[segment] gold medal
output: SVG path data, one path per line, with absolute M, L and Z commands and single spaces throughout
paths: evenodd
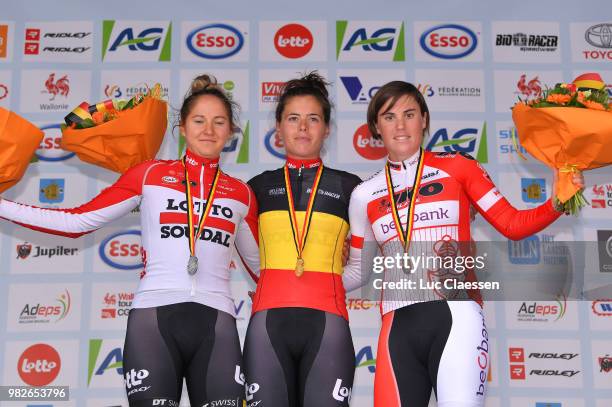
M 299 257 L 298 256 L 296 264 L 295 273 L 297 277 L 301 277 L 303 275 L 304 271 L 304 262 L 303 258 Z

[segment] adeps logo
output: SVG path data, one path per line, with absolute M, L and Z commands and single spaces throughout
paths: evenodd
M 426 150 L 436 152 L 459 152 L 468 153 L 473 156 L 481 163 L 488 163 L 487 135 L 486 128 L 486 122 L 484 122 L 480 130 L 475 126 L 463 128 L 455 125 L 445 126 L 438 129 L 434 132 L 427 142 L 426 146 Z
M 123 379 L 123 367 L 122 350 L 120 346 L 110 347 L 106 346 L 105 352 L 102 352 L 103 344 L 103 339 L 91 339 L 89 342 L 89 348 L 88 371 L 87 384 L 89 387 L 95 376 L 103 376 L 108 370 L 116 370 L 116 374 L 119 375 L 120 379 Z M 99 356 L 105 354 L 103 359 Z
M 136 61 L 140 62 L 151 61 L 170 61 L 171 57 L 171 43 L 172 23 L 165 21 L 142 22 L 128 21 L 105 20 L 103 23 L 103 29 L 102 60 L 110 62 L 132 62 Z
M 395 22 L 389 21 L 368 22 L 362 21 L 358 21 L 350 22 L 346 20 L 340 20 L 336 22 L 336 55 L 338 60 L 342 59 L 348 61 L 369 61 L 373 60 L 382 61 L 405 61 L 404 23 L 400 21 Z

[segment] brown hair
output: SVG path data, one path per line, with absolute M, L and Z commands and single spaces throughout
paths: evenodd
M 317 71 L 313 71 L 299 78 L 290 80 L 286 83 L 280 96 L 276 107 L 275 116 L 276 121 L 280 122 L 282 118 L 282 114 L 289 99 L 295 96 L 304 96 L 309 95 L 315 97 L 321 106 L 323 112 L 323 116 L 326 126 L 330 123 L 332 105 L 329 99 L 329 94 L 327 88 L 329 84 Z
M 237 114 L 239 107 L 237 103 L 229 98 L 227 94 L 219 84 L 214 76 L 205 74 L 201 74 L 192 81 L 190 89 L 185 96 L 180 111 L 180 124 L 184 124 L 186 119 L 190 112 L 195 102 L 200 96 L 209 95 L 215 96 L 223 103 L 230 122 L 230 127 L 232 131 L 236 126 L 237 118 Z
M 422 94 L 413 84 L 403 81 L 391 81 L 382 86 L 376 93 L 371 100 L 368 106 L 367 113 L 367 121 L 368 127 L 372 135 L 376 139 L 382 138 L 377 132 L 376 127 L 377 119 L 381 109 L 389 100 L 391 101 L 385 113 L 394 107 L 398 100 L 404 96 L 412 97 L 416 101 L 420 108 L 422 115 L 426 114 L 426 127 L 425 132 L 429 132 L 430 117 L 428 107 Z

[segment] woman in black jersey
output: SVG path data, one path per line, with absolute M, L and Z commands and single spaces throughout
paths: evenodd
M 329 134 L 331 107 L 325 80 L 315 72 L 287 82 L 276 109 L 276 132 L 284 142 L 287 158 L 283 168 L 263 173 L 248 181 L 258 200 L 261 272 L 253 302 L 253 313 L 247 332 L 244 351 L 248 406 L 348 406 L 351 392 L 355 366 L 354 350 L 348 322 L 342 278 L 342 249 L 348 230 L 348 207 L 351 191 L 361 180 L 355 175 L 325 167 L 320 158 L 322 144 Z

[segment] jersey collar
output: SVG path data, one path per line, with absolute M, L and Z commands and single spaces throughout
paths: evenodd
M 306 159 L 306 160 L 290 157 L 286 157 L 286 163 L 288 168 L 292 169 L 301 168 L 302 166 L 307 169 L 312 168 L 316 168 L 322 164 L 321 158 L 311 159 Z
M 388 158 L 388 162 L 391 169 L 398 171 L 405 170 L 409 168 L 417 167 L 419 157 L 420 155 L 421 149 L 417 150 L 413 155 L 402 161 L 393 161 Z
M 199 168 L 203 166 L 207 169 L 214 169 L 218 167 L 219 163 L 219 157 L 211 159 L 205 158 L 198 155 L 191 151 L 192 150 L 187 149 L 186 154 L 186 161 L 188 168 L 195 169 Z

